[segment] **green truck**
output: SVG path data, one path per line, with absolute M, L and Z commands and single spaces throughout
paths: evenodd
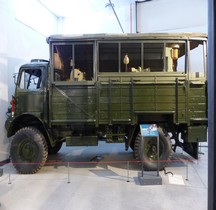
M 93 146 L 98 145 L 99 140 L 104 140 L 108 143 L 124 143 L 127 151 L 130 147 L 134 152 L 135 158 L 143 161 L 145 170 L 157 170 L 157 146 L 155 138 L 146 138 L 141 145 L 140 124 L 157 124 L 159 136 L 159 170 L 163 169 L 169 161 L 173 152 L 179 146 L 192 156 L 197 159 L 199 142 L 207 142 L 207 86 L 206 77 L 207 35 L 199 33 L 154 33 L 140 34 L 98 34 L 66 36 L 62 35 L 53 35 L 47 38 L 50 52 L 50 61 L 35 59 L 21 66 L 16 81 L 16 88 L 7 113 L 8 117 L 5 123 L 8 137 L 12 137 L 10 156 L 14 166 L 19 173 L 26 174 L 36 173 L 46 162 L 48 155 L 57 153 L 64 142 L 69 146 Z

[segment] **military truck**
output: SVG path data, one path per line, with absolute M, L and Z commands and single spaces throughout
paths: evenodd
M 35 59 L 20 67 L 16 83 L 16 87 L 8 113 L 8 118 L 5 124 L 8 137 L 12 137 L 10 155 L 14 166 L 19 173 L 26 174 L 36 173 L 46 162 L 48 155 L 57 153 L 65 142 L 67 146 L 95 146 L 102 139 L 109 143 L 124 143 L 126 151 L 130 148 L 134 151 L 134 155 L 136 159 L 142 158 L 145 170 L 157 170 L 157 147 L 155 138 L 146 138 L 141 145 L 140 124 L 157 124 L 159 136 L 159 169 L 163 169 L 169 161 L 173 152 L 179 146 L 192 156 L 197 159 L 199 142 L 207 141 L 207 95 L 206 72 L 206 59 L 207 35 L 198 33 L 180 33 L 176 34 L 164 33 L 142 34 L 98 34 L 66 36 L 62 35 L 53 35 L 47 38 L 50 52 L 50 61 Z

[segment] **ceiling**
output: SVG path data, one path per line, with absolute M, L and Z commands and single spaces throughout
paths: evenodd
M 108 5 L 110 5 L 110 1 L 113 5 L 115 9 L 116 9 L 123 6 L 129 5 L 132 1 L 132 0 L 79 0 L 81 1 L 73 0 L 37 0 L 40 2 L 53 13 L 57 16 L 60 17 L 68 17 L 73 16 L 74 18 L 74 14 L 79 15 L 85 16 L 90 15 L 93 13 L 101 13 L 106 12 L 110 9 L 113 9 Z

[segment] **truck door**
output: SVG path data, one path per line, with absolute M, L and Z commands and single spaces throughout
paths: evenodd
M 186 61 L 187 63 L 187 53 L 186 42 L 184 41 L 174 41 L 170 42 L 166 42 L 164 66 L 165 72 L 166 72 L 170 73 L 169 77 L 167 74 L 167 82 L 169 81 L 170 84 L 170 88 L 166 89 L 164 89 L 164 93 L 167 95 L 167 99 L 170 98 L 170 105 L 174 107 L 175 113 L 175 123 L 185 123 L 187 120 L 187 85 L 188 81 L 187 72 L 186 67 L 187 69 Z M 171 90 L 172 90 L 175 98 L 171 97 L 170 89 Z M 170 106 L 167 103 L 166 106 Z
M 206 42 L 201 40 L 191 40 L 189 46 L 190 50 L 189 57 L 189 68 L 190 66 L 189 77 L 188 107 L 189 123 L 190 125 L 188 133 L 189 137 L 188 136 L 188 141 L 193 142 L 202 141 L 206 141 L 206 135 L 207 113 L 207 98 L 206 75 Z M 199 134 L 198 136 L 197 132 L 203 130 L 203 135 Z
M 71 42 L 66 44 L 62 43 L 53 44 L 52 49 L 52 58 L 51 62 L 52 68 L 52 92 L 50 95 L 50 119 L 52 124 L 65 124 L 78 123 L 82 124 L 87 123 L 95 123 L 96 119 L 96 100 L 95 83 L 93 70 L 94 68 L 94 60 L 93 62 L 94 54 L 93 42 L 87 42 L 75 43 Z
M 44 111 L 44 86 L 42 81 L 43 77 L 44 67 L 35 67 L 25 65 L 25 66 L 21 67 L 18 80 L 15 97 L 16 101 L 16 115 L 21 114 L 27 113 L 32 114 L 38 117 L 42 117 L 42 115 Z

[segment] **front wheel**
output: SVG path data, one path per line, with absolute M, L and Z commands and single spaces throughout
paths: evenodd
M 17 171 L 22 174 L 31 174 L 35 173 L 42 168 L 46 161 L 47 160 L 48 152 L 47 144 L 45 139 L 41 132 L 37 129 L 32 127 L 25 127 L 21 129 L 14 135 L 11 145 L 10 153 L 12 162 Z
M 149 171 L 153 171 L 157 170 L 157 141 L 156 137 L 145 137 L 143 140 L 143 144 L 142 143 L 142 137 L 140 133 L 139 132 L 135 140 L 134 149 L 134 155 L 137 160 L 142 160 L 143 162 L 144 169 Z M 170 138 L 168 134 L 166 135 L 161 128 L 158 128 L 159 138 L 159 170 L 163 170 L 167 164 L 167 160 L 170 160 L 172 153 L 171 142 Z M 142 149 L 142 144 L 143 146 L 143 148 Z

